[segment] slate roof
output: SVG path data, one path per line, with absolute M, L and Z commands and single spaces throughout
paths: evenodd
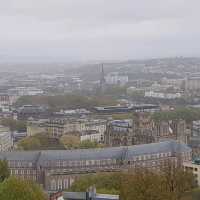
M 99 159 L 107 159 L 114 158 L 116 159 L 120 157 L 122 152 L 122 148 L 120 147 L 115 147 L 111 148 L 93 149 L 88 149 L 70 150 L 57 150 L 41 151 L 41 155 L 39 159 L 39 163 L 42 163 L 43 161 L 52 160 L 94 160 L 98 158 Z
M 183 144 L 179 144 L 175 141 L 171 140 L 169 141 L 165 141 L 157 143 L 148 144 L 131 146 L 121 147 L 116 147 L 97 149 L 90 149 L 68 150 L 58 150 L 36 151 L 24 151 L 6 152 L 0 153 L 0 159 L 14 160 L 27 161 L 34 161 L 41 165 L 46 161 L 57 160 L 79 160 L 112 159 L 124 159 L 132 157 L 139 155 L 152 154 L 157 153 L 176 152 L 180 151 L 184 152 L 191 151 L 191 150 L 187 145 Z
M 36 161 L 40 154 L 40 152 L 38 151 L 15 151 L 11 152 L 6 152 L 0 153 L 0 159 L 4 159 L 6 158 L 8 160 L 15 161 L 13 160 L 22 161 Z
M 184 152 L 191 151 L 191 150 L 187 145 L 182 143 L 180 144 L 173 140 L 168 140 L 170 141 L 166 141 L 157 143 L 146 144 L 133 146 L 129 146 L 128 149 L 126 157 L 128 158 L 131 157 L 135 156 L 149 154 L 162 153 L 171 152 L 169 151 L 176 152 L 180 151 Z

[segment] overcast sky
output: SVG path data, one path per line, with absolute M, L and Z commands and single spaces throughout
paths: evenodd
M 200 0 L 0 0 L 0 59 L 3 60 L 49 60 L 81 61 L 94 60 L 119 60 L 158 57 L 181 56 L 200 56 Z

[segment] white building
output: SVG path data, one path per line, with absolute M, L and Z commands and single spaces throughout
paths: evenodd
M 200 186 L 200 162 L 198 159 L 197 161 L 193 161 L 183 162 L 184 169 L 185 171 L 189 171 L 189 172 L 193 173 L 196 180 L 195 180 L 197 185 Z
M 87 131 L 83 132 L 80 138 L 81 142 L 84 141 L 88 140 L 94 142 L 103 143 L 104 141 L 104 134 L 100 133 L 97 131 Z
M 16 102 L 17 98 L 16 96 L 12 96 L 7 94 L 0 94 L 0 108 L 2 111 L 3 112 L 9 112 L 10 110 L 10 106 L 11 106 Z
M 178 93 L 170 93 L 160 92 L 150 91 L 146 91 L 145 93 L 145 97 L 161 98 L 164 99 L 173 99 L 180 98 L 182 97 L 181 93 L 177 92 Z
M 0 152 L 3 152 L 8 151 L 12 148 L 13 144 L 12 139 L 11 132 L 6 130 L 6 127 L 2 127 L 1 125 L 0 130 Z
M 128 95 L 134 94 L 135 92 L 139 93 L 144 94 L 144 89 L 140 88 L 137 88 L 133 86 L 129 87 L 128 87 L 126 91 Z
M 111 73 L 109 74 L 108 74 L 105 78 L 107 84 L 117 85 L 115 84 L 122 85 L 126 85 L 124 84 L 128 83 L 128 76 L 124 75 L 120 75 L 117 73 Z
M 161 82 L 163 83 L 161 84 L 168 85 L 172 85 L 170 86 L 181 88 L 183 86 L 185 79 L 169 79 L 165 77 L 163 78 L 162 78 Z
M 103 135 L 106 130 L 106 126 L 107 122 L 106 120 L 94 119 L 95 120 L 90 120 L 86 121 L 85 126 L 85 131 L 96 131 Z
M 9 94 L 19 96 L 29 96 L 40 95 L 44 93 L 44 91 L 35 87 L 15 87 L 17 88 L 13 88 L 8 90 Z
M 192 76 L 188 78 L 186 80 L 186 90 L 200 90 L 200 76 Z

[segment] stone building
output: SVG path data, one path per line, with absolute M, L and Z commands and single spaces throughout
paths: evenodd
M 115 147 L 98 149 L 76 150 L 59 150 L 37 151 L 4 152 L 0 153 L 0 159 L 7 159 L 11 174 L 11 175 L 19 177 L 23 179 L 28 179 L 33 180 L 42 185 L 45 190 L 52 190 L 54 191 L 67 189 L 81 175 L 100 172 L 116 172 L 124 170 L 144 167 L 151 170 L 159 170 L 170 162 L 177 163 L 178 159 L 182 162 L 189 161 L 191 160 L 191 149 L 184 144 L 178 143 L 176 141 L 170 140 L 170 141 L 141 145 L 122 147 Z
M 90 130 L 92 131 L 85 131 L 81 133 L 80 139 L 81 143 L 83 141 L 89 141 L 93 142 L 102 143 L 103 145 L 104 141 L 104 133 L 101 133 L 95 130 Z
M 55 119 L 50 119 L 46 124 L 46 132 L 53 137 L 58 138 L 62 136 L 63 135 L 71 133 L 76 133 L 80 135 L 81 135 L 82 132 L 87 131 L 97 131 L 101 134 L 105 134 L 104 133 L 106 129 L 106 120 L 89 120 L 85 119 L 69 118 L 53 118 Z
M 146 144 L 151 143 L 155 141 L 154 137 L 153 126 L 153 121 L 150 114 L 145 113 L 137 113 L 136 117 L 134 121 L 134 125 L 132 139 L 132 145 L 141 144 Z
M 154 132 L 155 138 L 155 142 L 158 141 L 165 139 L 173 139 L 177 140 L 181 142 L 187 143 L 187 137 L 186 124 L 185 120 L 181 120 L 182 119 L 178 120 L 174 120 L 164 121 L 154 122 L 153 130 Z
M 70 119 L 61 118 L 58 118 L 54 119 L 50 119 L 46 124 L 46 130 L 49 135 L 55 138 L 58 138 L 68 133 L 77 133 L 82 131 L 85 130 L 85 124 L 84 122 L 80 120 Z
M 145 144 L 162 141 L 163 140 L 173 139 L 187 144 L 189 136 L 186 127 L 186 122 L 180 119 L 175 120 L 157 121 L 153 120 L 150 114 L 146 113 L 137 113 L 133 119 L 121 120 L 116 120 L 112 121 L 107 124 L 107 128 L 105 134 L 105 144 L 108 146 L 125 146 L 130 145 Z
M 174 139 L 187 144 L 189 136 L 186 127 L 186 123 L 184 120 L 178 119 L 176 120 L 156 121 L 151 118 L 151 116 L 144 113 L 145 114 L 139 114 L 136 119 L 134 123 L 135 125 L 133 131 L 133 140 L 132 144 L 144 144 L 161 141 L 162 140 Z
M 11 150 L 13 146 L 13 142 L 11 132 L 8 127 L 0 126 L 0 152 L 9 151 Z
M 46 120 L 39 120 L 37 121 L 28 121 L 27 124 L 27 136 L 33 136 L 40 133 L 45 133 L 46 131 Z
M 127 119 L 125 120 L 114 120 L 108 123 L 107 126 L 105 134 L 105 144 L 108 146 L 123 146 L 132 145 L 133 125 L 132 127 L 133 124 L 131 119 Z
M 185 162 L 183 164 L 184 170 L 189 172 L 193 173 L 195 180 L 197 186 L 200 186 L 200 160 L 193 160 L 195 161 L 191 161 Z

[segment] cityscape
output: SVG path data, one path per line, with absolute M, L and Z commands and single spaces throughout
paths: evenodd
M 192 4 L 183 0 L 177 0 L 161 3 L 157 0 L 151 3 L 144 0 L 140 2 L 127 0 L 123 2 L 119 0 L 106 2 L 98 0 L 87 0 L 75 2 L 71 0 L 45 0 L 41 2 L 37 0 L 12 0 L 5 2 L 0 0 L 2 4 L 0 15 L 0 25 L 2 30 L 0 34 L 0 193 L 0 200 L 6 199 L 11 200 L 195 200 L 200 199 L 200 78 L 199 27 L 195 24 L 199 16 L 198 8 L 200 4 L 196 1 Z

